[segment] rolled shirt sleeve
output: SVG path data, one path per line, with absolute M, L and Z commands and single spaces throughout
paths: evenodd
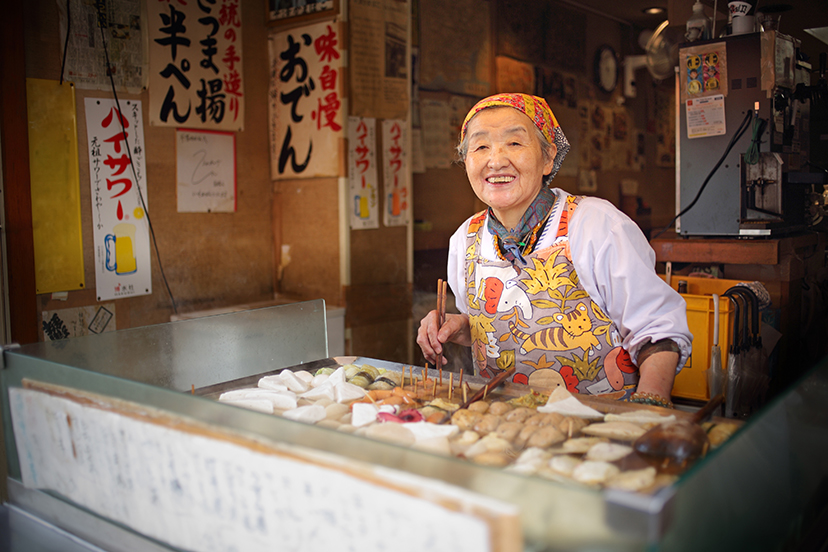
M 591 297 L 616 324 L 622 339 L 622 344 L 635 362 L 642 345 L 664 339 L 671 339 L 680 347 L 680 357 L 677 372 L 684 366 L 691 352 L 692 335 L 688 328 L 685 300 L 655 273 L 655 254 L 638 226 L 627 216 L 605 200 L 589 197 L 581 201 L 570 222 L 569 237 L 573 264 L 582 284 Z

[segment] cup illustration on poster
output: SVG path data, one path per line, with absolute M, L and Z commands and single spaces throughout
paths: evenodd
M 114 226 L 113 233 L 105 235 L 105 267 L 107 271 L 120 275 L 132 274 L 137 271 L 137 263 L 133 247 L 136 231 L 134 224 L 124 223 L 119 223 Z

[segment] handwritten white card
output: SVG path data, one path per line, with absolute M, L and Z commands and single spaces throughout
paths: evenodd
M 172 546 L 187 550 L 210 551 L 242 550 L 246 552 L 281 550 L 309 552 L 338 550 L 436 552 L 521 551 L 522 547 L 516 507 L 442 482 L 386 468 L 367 466 L 342 457 L 290 445 L 253 440 L 186 418 L 137 404 L 62 388 L 72 400 L 39 390 L 10 388 L 9 401 L 23 484 L 28 488 L 49 489 L 94 512 Z
M 230 132 L 181 130 L 177 129 L 176 134 L 177 183 L 177 198 L 178 212 L 236 212 L 236 175 L 235 134 Z

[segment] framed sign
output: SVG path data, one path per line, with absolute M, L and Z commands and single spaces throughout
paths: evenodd
M 274 25 L 284 23 L 304 22 L 322 17 L 335 17 L 339 12 L 339 0 L 267 0 L 266 9 L 266 20 L 269 25 Z

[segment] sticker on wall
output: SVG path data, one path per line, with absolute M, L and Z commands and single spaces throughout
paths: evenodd
M 150 294 L 152 289 L 149 229 L 146 213 L 148 201 L 146 190 L 143 121 L 141 101 L 123 100 L 120 112 L 114 100 L 108 99 L 85 98 L 85 103 L 92 209 L 96 286 L 98 301 Z
M 728 94 L 727 83 L 727 57 L 725 43 L 716 43 L 685 48 L 681 50 L 680 63 L 680 85 L 681 99 L 684 103 L 689 99 L 721 95 L 725 98 Z

